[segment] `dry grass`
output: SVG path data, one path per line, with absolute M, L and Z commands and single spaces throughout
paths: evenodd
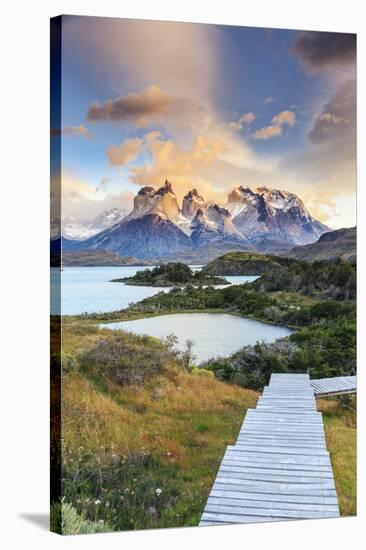
M 344 406 L 339 400 L 333 399 L 324 399 L 318 401 L 318 410 L 323 413 L 327 444 L 331 457 L 341 515 L 348 516 L 356 514 L 356 495 L 357 487 L 356 483 L 357 477 L 356 420 L 356 413 Z M 349 405 L 355 409 L 355 398 L 351 398 Z
M 63 374 L 62 401 L 62 420 L 64 487 L 67 501 L 90 520 L 95 521 L 101 517 L 114 529 L 127 529 L 187 525 L 197 525 L 216 473 L 227 445 L 235 441 L 247 408 L 256 406 L 257 392 L 221 382 L 210 376 L 197 376 L 186 371 L 173 363 L 163 374 L 156 374 L 140 385 L 118 385 L 112 380 L 99 381 L 77 367 L 68 369 Z M 110 331 L 100 331 L 88 324 L 66 323 L 63 333 L 63 353 L 73 357 L 96 344 L 101 335 L 106 338 L 113 337 Z M 162 495 L 157 499 L 156 488 L 162 488 Z M 93 503 L 99 500 L 101 504 L 97 506 Z
M 197 525 L 226 447 L 235 441 L 247 408 L 256 406 L 258 393 L 225 383 L 208 376 L 198 376 L 185 371 L 173 362 L 164 373 L 156 374 L 140 385 L 118 385 L 112 380 L 106 380 L 102 383 L 77 367 L 77 355 L 96 345 L 98 339 L 113 337 L 110 331 L 101 331 L 89 322 L 67 321 L 63 331 L 63 354 L 76 359 L 76 366 L 64 370 L 62 384 L 62 420 L 64 489 L 67 501 L 89 520 L 98 521 L 102 518 L 115 530 L 190 525 Z M 328 448 L 331 455 L 342 516 L 356 514 L 356 414 L 334 400 L 318 400 L 318 408 L 323 412 Z M 157 497 L 156 488 L 162 488 L 162 494 Z
M 94 387 L 92 383 L 78 373 L 69 373 L 63 377 L 63 436 L 66 446 L 76 448 L 82 446 L 96 452 L 102 447 L 113 448 L 117 454 L 131 454 L 145 448 L 159 457 L 166 457 L 167 452 L 183 466 L 187 467 L 192 458 L 190 451 L 193 442 L 197 441 L 197 425 L 206 423 L 210 428 L 200 439 L 201 446 L 210 446 L 223 453 L 225 446 L 235 440 L 237 431 L 248 407 L 256 407 L 257 392 L 222 383 L 214 379 L 195 376 L 185 372 L 176 372 L 173 381 L 159 376 L 147 386 L 141 387 L 112 388 L 109 396 Z M 222 437 L 221 428 L 225 429 L 226 437 Z

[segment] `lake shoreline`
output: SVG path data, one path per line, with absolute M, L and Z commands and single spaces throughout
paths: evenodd
M 127 308 L 123 310 L 117 310 L 109 312 L 98 312 L 75 315 L 60 315 L 67 320 L 71 320 L 87 322 L 91 324 L 98 324 L 102 323 L 107 324 L 128 321 L 138 320 L 146 318 L 151 318 L 169 315 L 197 313 L 228 314 L 242 318 L 261 322 L 273 326 L 287 328 L 294 331 L 299 330 L 299 326 L 288 324 L 282 324 L 262 318 L 253 314 L 243 315 L 238 311 L 222 308 L 188 309 L 164 309 L 153 311 L 141 311 Z M 109 318 L 107 317 L 115 315 L 117 317 Z
M 185 342 L 190 341 L 194 343 L 194 352 L 197 358 L 198 364 L 203 363 L 216 357 L 228 357 L 247 346 L 253 346 L 259 342 L 271 344 L 277 340 L 291 335 L 293 330 L 283 326 L 278 326 L 241 315 L 234 315 L 228 310 L 219 310 L 175 312 L 170 311 L 168 315 L 163 310 L 159 315 L 145 316 L 141 318 L 107 323 L 102 322 L 98 324 L 98 328 L 138 335 L 144 335 L 156 338 L 164 342 L 170 334 L 174 334 L 177 339 L 177 348 L 183 353 Z

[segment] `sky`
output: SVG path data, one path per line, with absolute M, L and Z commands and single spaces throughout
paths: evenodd
M 134 194 L 144 185 L 161 186 L 167 177 L 171 182 L 179 200 L 194 186 L 205 199 L 225 203 L 228 193 L 238 185 L 253 188 L 263 186 L 294 192 L 301 197 L 311 214 L 332 228 L 348 227 L 356 224 L 356 36 L 348 34 L 90 17 L 64 16 L 62 23 L 62 106 L 61 128 L 52 128 L 52 141 L 62 140 L 62 213 L 82 220 L 91 219 L 108 208 L 131 209 Z

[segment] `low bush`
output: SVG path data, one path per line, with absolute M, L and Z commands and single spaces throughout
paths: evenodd
M 98 382 L 110 381 L 120 385 L 142 384 L 146 379 L 163 372 L 175 359 L 174 355 L 165 348 L 162 343 L 153 338 L 135 336 L 127 333 L 119 332 L 100 338 L 95 345 L 82 353 L 79 357 L 80 370 L 91 378 Z

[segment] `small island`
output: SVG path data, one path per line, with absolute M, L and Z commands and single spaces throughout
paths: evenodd
M 128 285 L 141 286 L 164 287 L 181 287 L 189 285 L 197 286 L 220 285 L 229 285 L 230 283 L 224 278 L 202 273 L 201 271 L 194 272 L 190 267 L 185 264 L 177 262 L 173 262 L 150 269 L 140 270 L 134 276 L 114 279 L 110 282 L 121 282 Z

